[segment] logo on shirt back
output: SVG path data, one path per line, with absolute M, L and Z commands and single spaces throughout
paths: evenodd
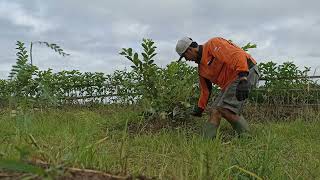
M 211 65 L 212 63 L 215 59 L 215 57 L 212 58 L 214 59 L 209 60 L 207 64 L 209 67 L 210 63 Z M 217 51 L 218 51 L 222 48 L 220 47 L 216 47 L 212 50 Z
M 220 47 L 216 47 L 215 46 L 214 51 L 218 51 L 222 48 Z
M 215 59 L 215 57 L 214 57 L 208 61 L 207 64 L 208 66 L 212 64 L 212 63 Z

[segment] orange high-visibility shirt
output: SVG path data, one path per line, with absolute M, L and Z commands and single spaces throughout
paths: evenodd
M 200 89 L 201 91 L 198 103 L 198 106 L 204 109 L 206 107 L 210 93 L 207 83 L 208 80 L 213 83 L 217 85 L 224 91 L 228 85 L 234 81 L 238 76 L 239 72 L 249 72 L 248 66 L 247 59 L 250 59 L 255 65 L 256 62 L 251 56 L 239 47 L 231 42 L 219 37 L 215 38 L 212 38 L 203 45 L 202 56 L 200 63 L 198 66 L 198 72 L 200 80 Z

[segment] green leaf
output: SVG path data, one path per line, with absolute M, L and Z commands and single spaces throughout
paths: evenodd
M 139 60 L 138 57 L 138 53 L 134 53 L 134 60 Z
M 255 48 L 258 46 L 255 44 L 251 44 L 250 42 L 248 43 L 243 47 L 241 48 L 245 51 L 249 51 L 247 50 L 251 48 Z
M 133 61 L 133 59 L 129 56 L 124 56 L 131 61 Z
M 127 54 L 123 51 L 118 54 L 122 55 L 126 55 Z
M 40 168 L 23 162 L 14 160 L 0 160 L 0 169 L 4 169 L 18 172 L 22 172 L 36 174 L 42 176 L 46 175 L 44 170 Z
M 142 45 L 144 49 L 145 52 L 147 52 L 149 48 L 145 45 L 147 44 L 142 43 Z
M 132 48 L 128 48 L 128 55 L 131 56 L 132 56 Z
M 41 44 L 45 44 L 45 45 L 53 50 L 63 56 L 69 56 L 70 54 L 65 53 L 63 49 L 59 46 L 58 45 L 53 43 L 51 44 L 47 43 L 49 42 L 47 42 L 37 41 L 33 43 L 39 43 L 41 46 Z
M 155 49 L 151 49 L 146 53 L 150 56 L 155 52 Z
M 136 66 L 138 66 L 140 61 L 137 59 L 133 59 L 132 63 L 133 62 Z
M 145 59 L 149 59 L 147 54 L 145 53 L 141 53 L 144 58 Z
M 151 55 L 150 58 L 151 59 L 156 55 L 158 54 L 156 53 L 155 53 Z

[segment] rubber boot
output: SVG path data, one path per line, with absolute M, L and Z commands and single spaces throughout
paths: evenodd
M 240 115 L 240 119 L 237 121 L 233 121 L 231 124 L 233 128 L 234 129 L 235 129 L 238 134 L 239 135 L 246 132 L 249 132 L 250 128 L 249 130 L 249 126 L 247 122 L 242 115 L 241 117 Z
M 203 134 L 202 134 L 204 138 L 212 139 L 216 137 L 216 135 L 218 127 L 215 125 L 209 122 L 206 122 L 204 125 L 203 130 Z

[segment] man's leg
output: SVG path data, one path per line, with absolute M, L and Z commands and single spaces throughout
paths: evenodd
M 212 104 L 212 106 L 214 109 L 211 114 L 208 122 L 211 128 L 215 129 L 219 126 L 221 117 L 225 118 L 232 126 L 237 132 L 239 134 L 249 131 L 249 127 L 247 122 L 244 118 L 244 117 L 240 115 L 243 108 L 244 104 L 245 101 L 238 101 L 236 98 L 236 89 L 239 82 L 239 79 L 237 79 L 229 85 L 225 90 L 226 91 L 221 91 L 215 99 Z M 258 68 L 255 66 L 249 70 L 249 74 L 247 78 L 251 85 L 251 89 L 257 83 L 259 76 L 259 72 Z
M 239 134 L 240 134 L 244 132 L 248 132 L 249 130 L 249 126 L 247 122 L 244 118 L 244 117 L 233 112 L 225 108 L 220 108 L 218 109 L 220 113 L 232 126 L 237 132 Z
M 204 137 L 209 138 L 214 138 L 216 136 L 217 130 L 219 126 L 221 119 L 221 114 L 217 109 L 213 108 L 210 112 L 209 120 L 206 123 L 204 127 L 204 132 L 203 132 Z
M 235 96 L 236 92 L 236 89 L 239 82 L 239 79 L 237 79 L 226 88 L 217 104 L 218 109 L 223 118 L 225 118 L 239 134 L 249 131 L 249 127 L 247 122 L 244 118 L 244 117 L 240 115 L 243 108 L 244 104 L 245 101 L 238 101 Z M 250 89 L 255 86 L 258 81 L 259 77 L 259 72 L 258 68 L 255 66 L 249 70 L 248 80 L 251 86 Z

